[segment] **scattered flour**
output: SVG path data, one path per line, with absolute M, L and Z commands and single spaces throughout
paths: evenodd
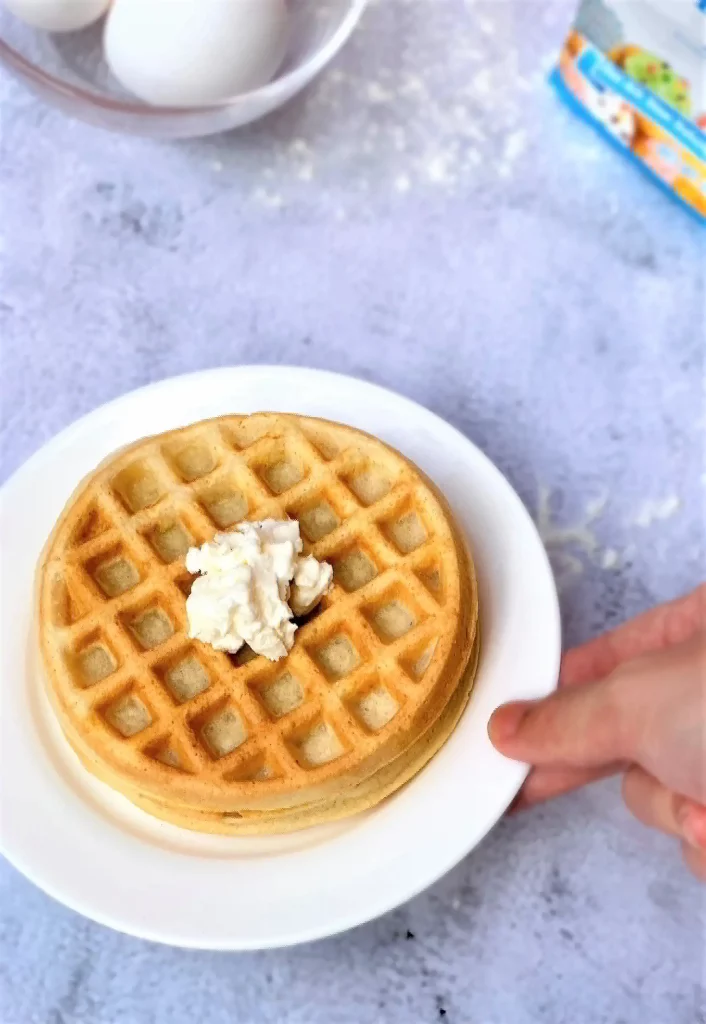
M 606 570 L 610 570 L 618 567 L 620 563 L 620 557 L 618 552 L 612 548 L 606 548 L 601 557 L 601 567 Z
M 269 192 L 265 188 L 257 187 L 253 194 L 253 199 L 260 205 L 273 209 L 281 209 L 285 204 L 284 198 L 280 194 Z
M 495 25 L 490 19 L 483 17 L 478 17 L 478 26 L 484 35 L 491 36 L 495 34 Z
M 675 495 L 671 495 L 662 499 L 649 499 L 644 502 L 634 520 L 634 525 L 644 528 L 650 527 L 653 523 L 669 519 L 679 511 L 682 503 L 680 498 Z
M 385 104 L 394 100 L 395 93 L 390 90 L 383 88 L 378 82 L 372 82 L 368 84 L 367 93 L 367 97 L 370 102 L 374 104 Z
M 611 547 L 603 548 L 596 534 L 594 527 L 603 514 L 608 504 L 608 494 L 600 495 L 588 502 L 579 521 L 571 525 L 559 525 L 555 523 L 552 508 L 552 493 L 546 488 L 539 489 L 536 524 L 551 561 L 559 590 L 563 590 L 584 572 L 589 565 L 596 566 L 607 571 L 617 569 L 623 562 L 617 550 Z
M 594 528 L 608 506 L 608 495 L 601 495 L 588 502 L 579 521 L 568 525 L 556 524 L 552 510 L 552 494 L 547 488 L 540 488 L 537 507 L 536 524 L 553 566 L 560 591 L 578 577 L 591 565 L 606 571 L 614 571 L 630 563 L 636 557 L 637 545 L 630 542 L 622 552 L 613 547 L 602 547 Z M 678 512 L 682 503 L 678 496 L 673 495 L 660 499 L 650 499 L 643 502 L 636 516 L 628 525 L 647 528 L 657 522 L 666 521 Z
M 453 175 L 450 169 L 451 160 L 447 154 L 437 154 L 429 159 L 426 165 L 425 170 L 427 179 L 431 182 L 439 184 L 444 184 L 452 180 Z
M 532 79 L 519 74 L 516 21 L 509 5 L 485 3 L 419 5 L 416 0 L 397 0 L 395 4 L 373 0 L 359 27 L 332 67 L 324 72 L 291 110 L 297 115 L 290 120 L 282 113 L 283 139 L 271 147 L 253 194 L 254 202 L 267 203 L 258 184 L 288 206 L 306 186 L 315 185 L 325 204 L 329 188 L 332 209 L 342 200 L 336 184 L 345 170 L 349 206 L 360 202 L 373 182 L 378 190 L 383 182 L 397 196 L 423 189 L 459 192 L 472 183 L 513 177 L 532 142 L 522 111 Z M 237 147 L 225 148 L 218 154 L 226 165 L 242 158 Z M 298 138 L 286 140 L 292 122 L 298 126 Z M 253 127 L 254 147 L 261 146 L 260 128 Z M 335 0 L 319 0 L 323 13 Z
M 590 501 L 586 506 L 586 514 L 590 521 L 594 521 L 600 517 L 604 512 L 608 504 L 608 498 L 607 493 Z

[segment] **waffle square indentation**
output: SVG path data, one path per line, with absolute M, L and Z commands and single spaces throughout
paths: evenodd
M 322 497 L 304 507 L 296 513 L 303 534 L 310 542 L 315 543 L 325 537 L 340 525 L 341 520 L 336 512 L 327 500 Z
M 416 509 L 412 508 L 406 510 L 381 524 L 384 532 L 401 554 L 406 555 L 420 547 L 429 537 L 425 526 Z
M 117 662 L 113 654 L 105 644 L 100 641 L 96 641 L 83 649 L 75 656 L 82 683 L 87 687 L 101 681 L 111 675 L 117 668 Z
M 320 669 L 329 681 L 335 681 L 352 673 L 361 663 L 361 656 L 350 638 L 345 632 L 339 632 L 328 638 L 320 645 L 313 649 L 312 654 Z
M 248 501 L 246 496 L 233 481 L 224 480 L 215 483 L 200 493 L 199 500 L 204 509 L 217 528 L 226 529 L 245 519 L 248 512 Z
M 168 564 L 185 557 L 186 553 L 194 543 L 193 537 L 178 518 L 169 518 L 155 525 L 147 534 L 147 538 L 160 559 Z
M 290 738 L 289 745 L 294 757 L 303 768 L 316 768 L 336 760 L 345 753 L 345 748 L 338 735 L 330 723 L 323 719 L 319 719 L 311 723 Z
M 127 612 L 121 617 L 123 622 L 140 648 L 144 650 L 152 650 L 169 640 L 175 633 L 174 625 L 168 615 L 159 603 L 155 601 L 147 606 L 136 611 Z
M 129 738 L 147 728 L 153 720 L 150 710 L 133 688 L 125 691 L 119 696 L 101 708 L 102 717 L 112 728 L 125 738 Z
M 381 500 L 390 492 L 392 485 L 389 473 L 378 466 L 370 464 L 354 471 L 345 478 L 345 482 L 361 504 L 367 507 L 372 505 Z
M 371 732 L 377 732 L 384 728 L 396 715 L 400 708 L 400 703 L 393 693 L 386 687 L 378 682 L 363 692 L 355 694 L 349 699 L 348 704 L 352 712 L 365 729 Z
M 141 573 L 131 556 L 122 545 L 118 545 L 110 550 L 94 557 L 85 563 L 85 568 L 106 598 L 113 599 L 136 587 L 141 580 Z
M 247 738 L 247 730 L 240 711 L 233 703 L 226 699 L 214 707 L 209 708 L 191 721 L 191 726 L 202 745 L 214 760 L 227 756 L 244 743 Z
M 164 454 L 178 476 L 187 482 L 191 482 L 204 476 L 213 471 L 218 465 L 218 458 L 213 448 L 203 441 L 178 442 L 170 446 L 165 446 Z
M 176 702 L 181 704 L 193 699 L 206 690 L 210 684 L 209 675 L 193 650 L 187 649 L 166 662 L 155 667 L 156 674 Z
M 334 579 L 346 592 L 353 592 L 363 587 L 378 575 L 378 569 L 372 558 L 364 549 L 356 546 L 333 561 Z
M 139 460 L 132 463 L 119 472 L 111 481 L 112 488 L 129 512 L 134 513 L 138 512 L 157 503 L 164 493 L 164 488 L 155 473 L 145 460 Z
M 292 672 L 286 671 L 275 678 L 251 683 L 251 688 L 270 716 L 274 719 L 278 719 L 292 712 L 302 704 L 305 698 L 304 690 L 300 682 Z

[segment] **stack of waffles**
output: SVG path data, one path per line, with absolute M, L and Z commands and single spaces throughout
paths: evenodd
M 377 439 L 347 426 L 293 415 L 261 414 L 210 420 L 141 441 L 113 455 L 80 485 L 63 511 L 37 569 L 37 623 L 48 693 L 66 738 L 87 769 L 144 810 L 178 826 L 212 833 L 257 834 L 283 832 L 327 822 L 373 807 L 417 774 L 450 735 L 468 701 L 478 658 L 478 608 L 475 575 L 469 553 L 443 497 L 417 467 Z M 244 648 L 233 656 L 189 638 L 185 603 L 193 580 L 184 568 L 186 551 L 245 520 L 297 519 L 306 552 L 334 566 L 334 587 L 299 628 L 288 657 L 273 664 Z

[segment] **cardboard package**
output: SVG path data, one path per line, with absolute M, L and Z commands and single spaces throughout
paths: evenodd
M 575 24 L 565 44 L 552 81 L 570 104 L 700 218 L 706 219 L 706 0 L 583 0 Z

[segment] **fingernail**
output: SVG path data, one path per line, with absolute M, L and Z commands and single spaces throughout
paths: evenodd
M 702 851 L 706 849 L 706 809 L 690 800 L 684 800 L 677 812 L 677 819 L 684 838 L 690 846 Z
M 489 724 L 489 734 L 492 742 L 502 742 L 512 739 L 518 731 L 532 703 L 525 701 L 518 701 L 500 707 L 492 715 Z

